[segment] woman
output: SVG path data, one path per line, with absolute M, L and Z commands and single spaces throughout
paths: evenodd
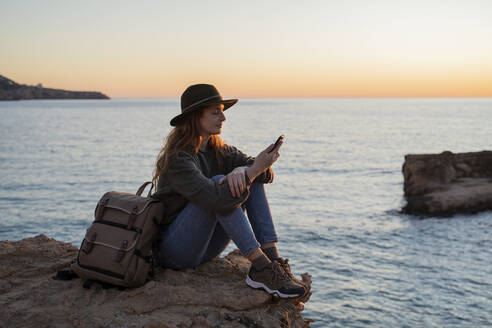
M 245 283 L 254 288 L 262 288 L 269 293 L 284 298 L 302 296 L 306 291 L 306 286 L 292 275 L 287 260 L 280 258 L 276 247 L 277 237 L 263 186 L 264 183 L 271 183 L 273 179 L 273 171 L 270 166 L 278 159 L 281 142 L 275 149 L 273 144 L 268 147 L 255 158 L 248 157 L 237 149 L 224 144 L 219 136 L 225 118 L 224 111 L 236 103 L 237 99 L 223 100 L 216 88 L 212 85 L 198 84 L 187 88 L 181 98 L 181 107 L 182 113 L 171 120 L 170 124 L 175 127 L 169 134 L 158 156 L 153 183 L 158 187 L 154 196 L 165 202 L 165 222 L 154 250 L 158 263 L 163 266 L 176 269 L 191 268 L 217 257 L 227 246 L 231 238 L 241 251 L 252 263 Z M 246 208 L 247 218 L 242 207 Z

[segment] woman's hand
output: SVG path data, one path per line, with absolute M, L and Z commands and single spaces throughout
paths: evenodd
M 270 167 L 274 163 L 276 162 L 280 155 L 278 151 L 283 143 L 283 141 L 280 141 L 277 147 L 274 150 L 274 144 L 272 144 L 265 149 L 256 156 L 253 165 L 245 169 L 251 182 L 260 174 Z
M 243 193 L 246 188 L 246 180 L 245 175 L 246 167 L 236 167 L 236 168 L 224 177 L 220 179 L 218 183 L 221 184 L 225 181 L 227 180 L 231 193 L 233 197 L 239 197 Z

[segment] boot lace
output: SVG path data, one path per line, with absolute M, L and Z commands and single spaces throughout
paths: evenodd
M 278 257 L 277 260 L 286 273 L 290 276 L 292 275 L 290 268 L 290 266 L 288 262 L 290 260 Z
M 291 280 L 290 276 L 286 273 L 282 266 L 274 262 L 273 261 L 272 270 L 274 274 L 273 278 L 275 282 L 276 281 L 287 281 Z

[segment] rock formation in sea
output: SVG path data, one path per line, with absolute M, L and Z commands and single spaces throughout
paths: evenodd
M 109 97 L 99 92 L 89 91 L 70 91 L 57 89 L 45 88 L 40 84 L 35 86 L 21 85 L 5 77 L 0 75 L 0 100 L 17 100 L 40 99 L 109 99 Z
M 244 280 L 250 264 L 237 250 L 230 253 L 224 258 L 219 258 L 203 264 L 194 269 L 177 271 L 169 269 L 156 268 L 155 279 L 138 288 L 122 290 L 116 288 L 104 289 L 97 283 L 89 289 L 83 289 L 81 278 L 65 281 L 51 279 L 56 271 L 69 266 L 70 261 L 76 257 L 77 248 L 69 243 L 60 242 L 42 235 L 18 241 L 0 241 L 0 324 L 5 327 L 223 327 L 309 327 L 311 320 L 302 318 L 303 302 L 274 298 L 265 292 L 247 287 Z M 302 280 L 311 285 L 310 275 L 304 274 Z
M 404 164 L 402 169 L 404 177 L 404 189 L 407 205 L 403 208 L 404 212 L 412 214 L 420 214 L 436 216 L 449 216 L 459 213 L 475 213 L 480 211 L 492 209 L 492 151 L 461 153 L 455 154 L 449 151 L 445 151 L 440 154 L 406 155 Z

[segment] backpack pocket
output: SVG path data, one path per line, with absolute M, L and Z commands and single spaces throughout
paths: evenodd
M 138 240 L 139 234 L 135 231 L 123 229 L 119 227 L 99 222 L 95 222 L 88 230 L 80 248 L 78 256 L 78 262 L 81 267 L 87 270 L 91 270 L 115 279 L 127 281 L 132 280 L 135 270 L 131 270 L 132 257 L 136 257 L 133 253 Z M 127 269 L 130 269 L 128 273 Z

